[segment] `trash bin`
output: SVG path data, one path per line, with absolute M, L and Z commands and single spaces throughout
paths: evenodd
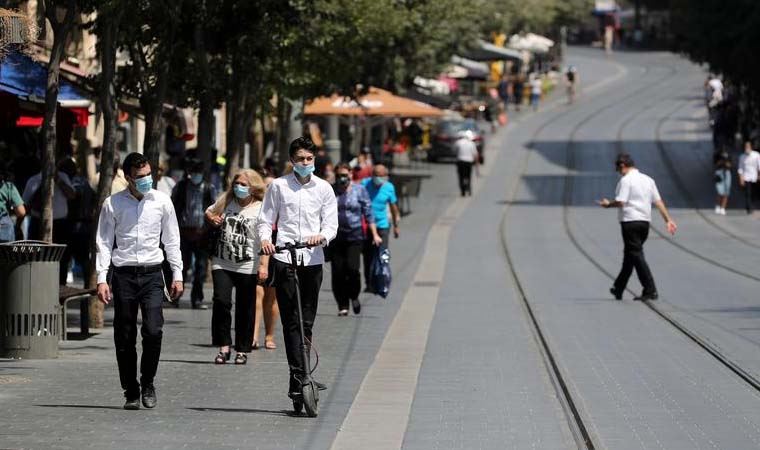
M 0 357 L 38 359 L 53 358 L 57 356 L 60 333 L 59 308 L 59 262 L 66 246 L 37 241 L 17 241 L 0 244 Z

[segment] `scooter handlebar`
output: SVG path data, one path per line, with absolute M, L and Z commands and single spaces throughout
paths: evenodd
M 281 246 L 275 246 L 275 252 L 278 253 L 289 251 L 292 249 L 296 250 L 298 249 L 311 248 L 316 247 L 322 244 L 311 245 L 305 242 L 295 242 L 293 243 L 287 243 Z M 258 253 L 263 255 L 263 250 Z

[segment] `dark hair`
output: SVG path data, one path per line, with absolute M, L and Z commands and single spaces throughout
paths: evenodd
M 128 154 L 123 163 L 122 168 L 126 176 L 132 177 L 132 169 L 138 169 L 143 167 L 148 164 L 149 164 L 149 160 L 142 154 L 135 152 Z
M 629 154 L 625 153 L 622 153 L 617 156 L 615 163 L 615 166 L 618 167 L 622 165 L 622 166 L 627 167 L 632 167 L 635 165 L 633 160 Z
M 58 166 L 58 170 L 64 173 L 71 178 L 77 174 L 77 169 L 76 164 L 73 159 L 67 157 L 59 162 Z
M 344 162 L 341 162 L 334 167 L 334 172 L 336 172 L 336 174 L 338 170 L 343 169 L 347 170 L 349 173 L 349 175 L 352 171 L 352 169 L 351 167 L 348 163 Z
M 185 164 L 185 168 L 187 173 L 192 173 L 203 172 L 203 163 L 200 159 L 191 158 L 186 160 Z
M 317 150 L 316 146 L 310 138 L 303 136 L 305 137 L 300 137 L 292 141 L 289 147 L 289 157 L 293 158 L 298 151 L 299 150 L 304 150 L 309 152 L 315 154 Z

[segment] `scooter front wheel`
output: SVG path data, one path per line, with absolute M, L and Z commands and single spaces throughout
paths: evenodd
M 308 417 L 317 417 L 318 413 L 318 397 L 317 390 L 313 383 L 308 383 L 303 386 L 302 390 L 303 406 L 305 407 L 306 413 Z

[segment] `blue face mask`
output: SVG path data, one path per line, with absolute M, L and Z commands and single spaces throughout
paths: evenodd
M 190 181 L 195 185 L 199 185 L 203 180 L 203 174 L 201 173 L 194 173 L 190 175 Z
M 381 186 L 386 182 L 388 181 L 388 177 L 380 177 L 374 176 L 373 179 L 374 184 L 379 187 L 380 186 Z
M 299 164 L 295 164 L 293 168 L 296 173 L 297 174 L 301 177 L 304 178 L 311 175 L 314 171 L 315 170 L 315 166 L 313 165 L 303 166 Z
M 248 197 L 249 195 L 249 187 L 235 184 L 233 188 L 234 195 L 239 199 L 244 199 Z
M 153 180 L 151 175 L 146 175 L 146 176 L 139 178 L 135 180 L 135 186 L 138 192 L 145 194 L 151 190 L 153 184 Z

